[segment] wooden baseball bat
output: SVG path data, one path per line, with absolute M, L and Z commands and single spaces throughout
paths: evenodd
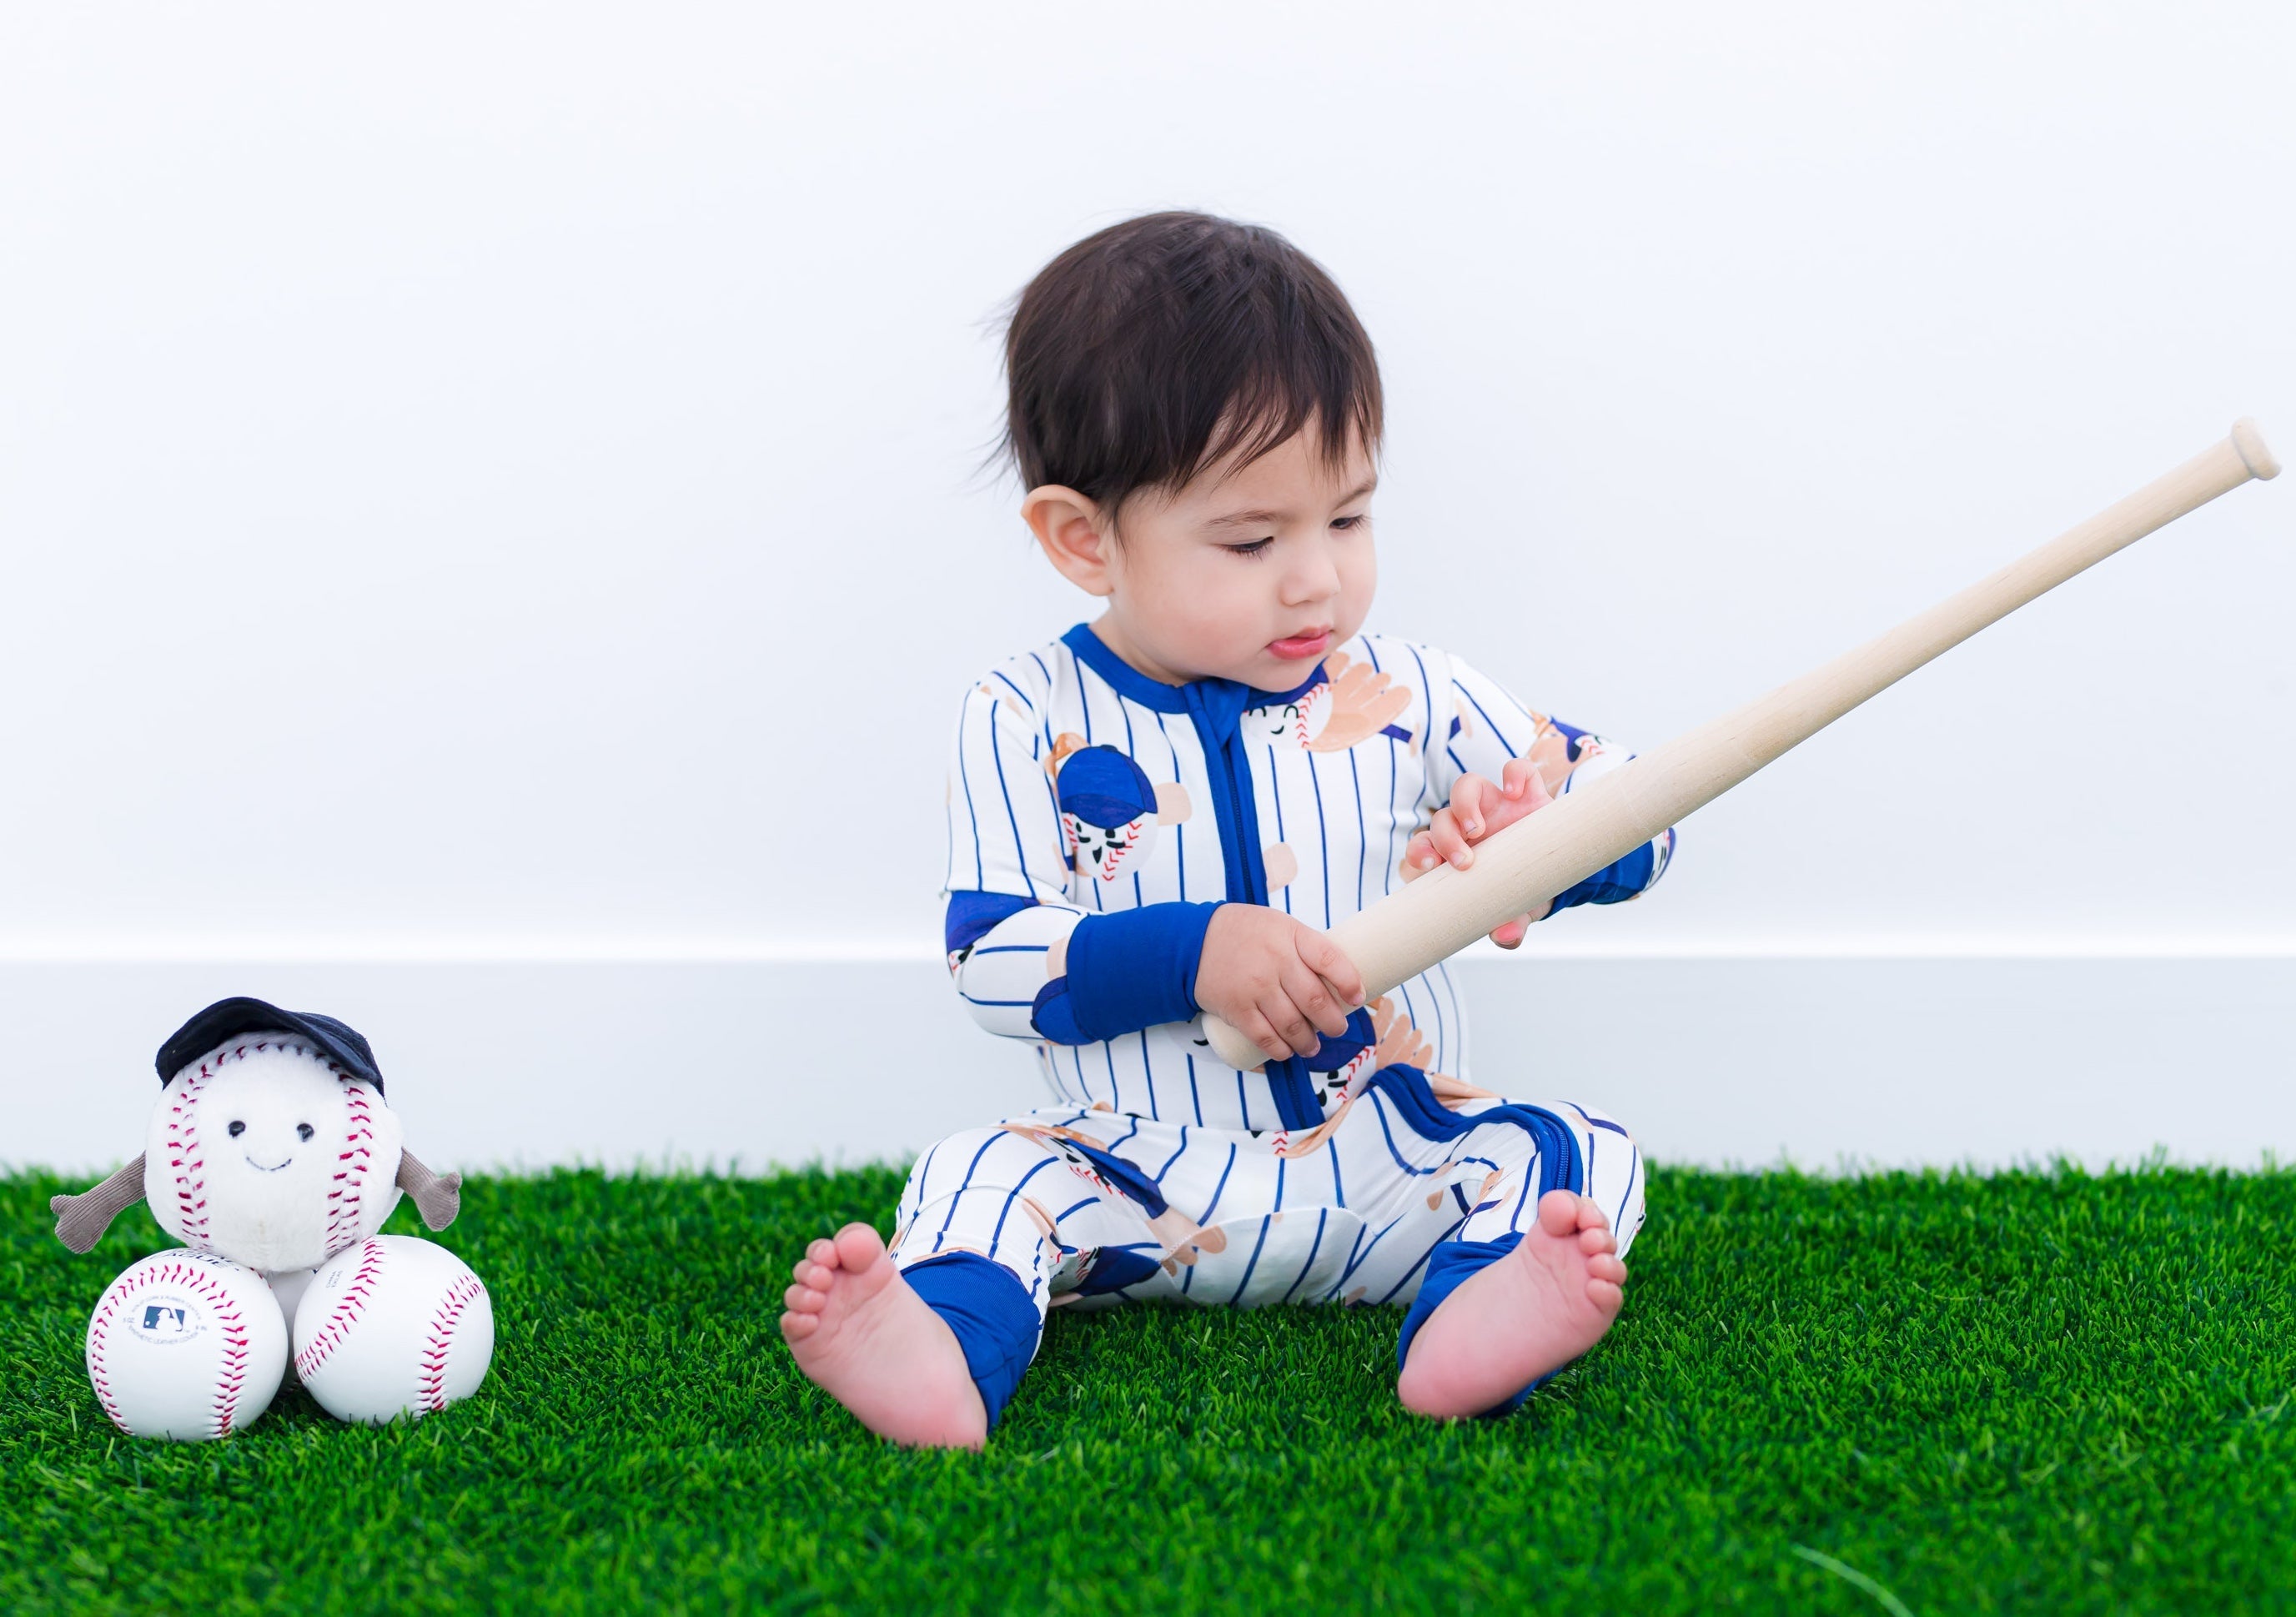
M 1382 994 L 1621 858 L 1857 706 L 1981 629 L 2143 537 L 2250 480 L 2271 479 L 2281 469 L 2251 421 L 2242 419 L 2227 439 L 2023 557 L 1874 640 L 1594 780 L 1478 843 L 1471 867 L 1439 866 L 1331 929 L 1329 935 L 1357 965 L 1370 996 Z M 1250 1070 L 1267 1059 L 1256 1045 L 1225 1022 L 1205 1017 L 1210 1046 L 1223 1061 Z

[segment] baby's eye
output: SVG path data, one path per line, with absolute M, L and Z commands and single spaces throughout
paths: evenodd
M 246 1126 L 243 1120 L 234 1120 L 228 1124 L 227 1130 L 228 1137 L 236 1138 L 244 1132 Z
M 1346 531 L 1358 527 L 1367 521 L 1367 513 L 1358 513 L 1354 515 L 1334 519 L 1330 525 L 1334 530 Z
M 299 1123 L 297 1127 L 297 1134 L 299 1140 L 308 1142 L 314 1136 L 315 1131 L 314 1127 L 307 1123 Z
M 1223 546 L 1232 554 L 1249 558 L 1256 558 L 1261 555 L 1273 545 L 1272 536 L 1244 544 Z

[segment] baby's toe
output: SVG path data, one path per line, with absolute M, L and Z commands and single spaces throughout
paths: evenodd
M 807 1258 L 814 1263 L 832 1268 L 839 1263 L 838 1250 L 833 1241 L 824 1237 L 816 1239 L 808 1245 Z
M 1587 1294 L 1590 1301 L 1603 1311 L 1614 1313 L 1622 1307 L 1624 1292 L 1618 1283 L 1600 1278 L 1590 1278 L 1587 1283 Z
M 1617 1245 L 1615 1238 L 1606 1227 L 1581 1228 L 1578 1234 L 1578 1244 L 1582 1252 L 1591 1254 L 1614 1252 Z
M 801 1283 L 789 1286 L 784 1293 L 784 1308 L 792 1312 L 810 1314 L 821 1312 L 826 1306 L 829 1298 L 825 1293 Z
M 785 1340 L 792 1343 L 805 1340 L 820 1328 L 822 1321 L 817 1315 L 807 1313 L 784 1313 L 780 1319 L 781 1329 Z
M 1537 1214 L 1542 1228 L 1552 1236 L 1567 1236 L 1574 1233 L 1578 1224 L 1578 1204 L 1581 1199 L 1567 1190 L 1548 1191 L 1538 1202 Z
M 1608 1231 L 1609 1222 L 1597 1203 L 1591 1199 L 1581 1195 L 1577 1198 L 1576 1222 L 1580 1229 L 1601 1228 Z
M 872 1226 L 857 1222 L 846 1226 L 836 1234 L 833 1244 L 839 1263 L 847 1270 L 857 1273 L 868 1268 L 885 1255 L 886 1250 L 883 1241 Z
M 1587 1265 L 1587 1272 L 1591 1278 L 1615 1285 L 1621 1285 L 1627 1277 L 1627 1268 L 1623 1262 L 1613 1255 L 1601 1254 L 1589 1258 Z

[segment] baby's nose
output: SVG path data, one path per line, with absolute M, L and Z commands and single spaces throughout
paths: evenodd
M 1320 546 L 1312 546 L 1286 570 L 1281 585 L 1283 604 L 1293 607 L 1308 605 L 1332 598 L 1340 593 L 1341 580 L 1335 563 Z

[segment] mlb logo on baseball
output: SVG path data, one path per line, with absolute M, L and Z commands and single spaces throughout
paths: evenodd
M 156 1300 L 145 1299 L 140 1317 L 132 1326 L 141 1337 L 157 1345 L 170 1345 L 189 1340 L 205 1331 L 207 1322 L 196 1306 L 183 1299 L 169 1297 Z

